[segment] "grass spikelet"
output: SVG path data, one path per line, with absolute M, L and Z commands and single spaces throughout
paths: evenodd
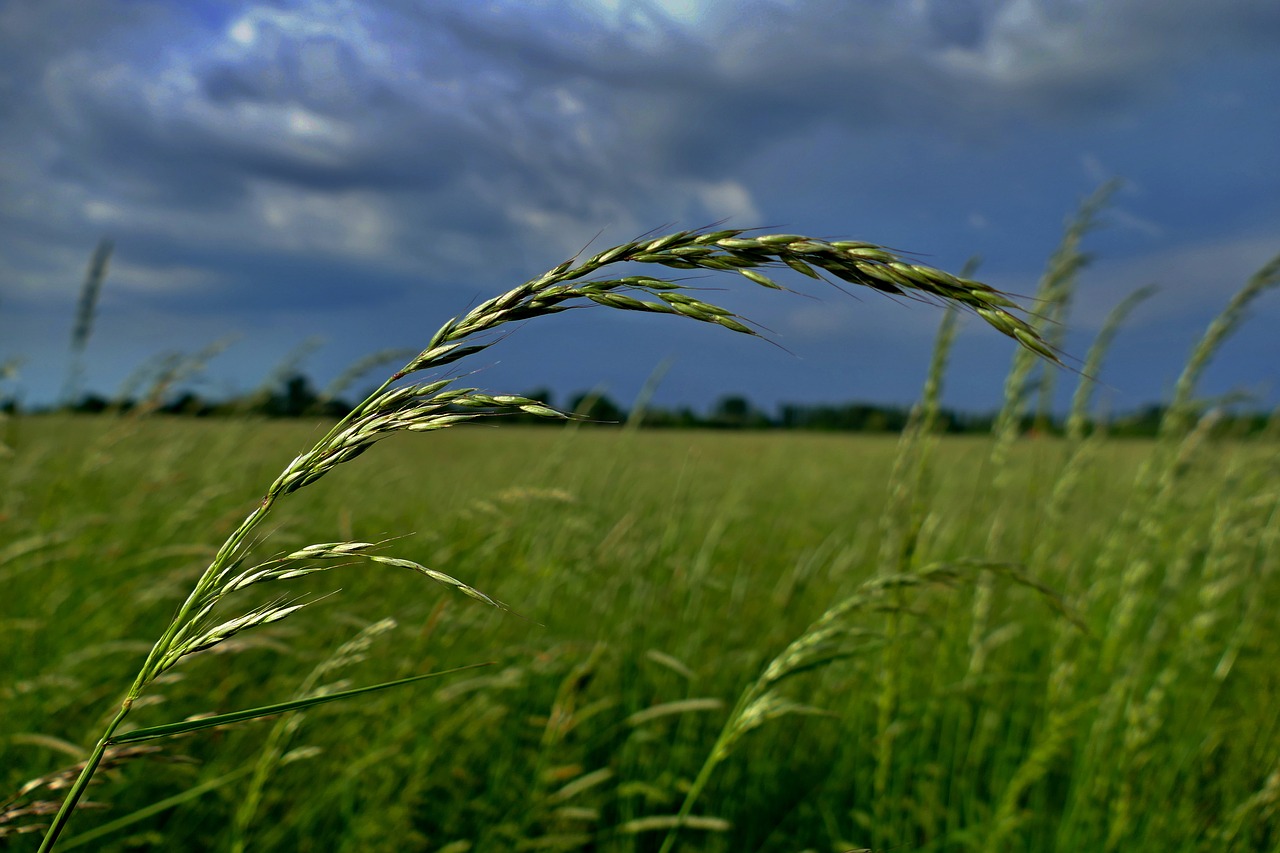
M 1014 773 L 1001 795 L 992 818 L 990 829 L 983 850 L 1000 850 L 1008 848 L 1006 842 L 1029 817 L 1022 809 L 1027 792 L 1051 770 L 1055 760 L 1068 749 L 1076 724 L 1093 706 L 1093 700 L 1084 700 L 1065 710 L 1054 709 L 1040 738 Z
M 1066 433 L 1074 442 L 1083 439 L 1089 408 L 1090 400 L 1105 357 L 1111 346 L 1118 331 L 1133 309 L 1155 293 L 1157 289 L 1152 285 L 1147 285 L 1134 291 L 1111 310 L 1086 355 L 1084 366 L 1071 405 L 1066 425 Z
M 1276 255 L 1254 274 L 1232 298 L 1224 309 L 1211 323 L 1194 348 L 1176 384 L 1173 397 L 1161 427 L 1161 435 L 1178 434 L 1185 431 L 1194 417 L 1194 398 L 1195 388 L 1206 366 L 1222 345 L 1238 328 L 1246 318 L 1249 306 L 1267 291 L 1280 284 L 1280 255 Z
M 83 369 L 83 358 L 97 313 L 97 307 L 102 285 L 106 277 L 113 248 L 112 242 L 104 237 L 98 244 L 91 258 L 81 290 L 70 340 L 70 364 L 62 398 L 65 404 L 73 405 L 79 392 Z
M 58 812 L 60 804 L 57 794 L 71 787 L 85 766 L 84 762 L 29 780 L 0 803 L 0 845 L 6 838 L 47 830 L 44 819 Z M 162 747 L 151 745 L 118 745 L 106 750 L 99 760 L 101 770 L 114 769 L 139 759 L 164 757 Z M 101 809 L 107 807 L 102 803 L 82 801 L 77 806 L 82 809 Z M 166 760 L 185 761 L 185 757 L 170 757 Z
M 256 389 L 242 398 L 240 407 L 244 413 L 262 408 L 287 382 L 300 375 L 301 364 L 311 355 L 323 346 L 324 338 L 312 335 L 296 345 L 269 370 Z
M 1162 421 L 1156 450 L 1139 472 L 1134 501 L 1109 541 L 1101 559 L 1103 566 L 1119 566 L 1127 551 L 1130 556 L 1116 583 L 1109 584 L 1115 600 L 1103 652 L 1103 664 L 1109 668 L 1118 665 L 1120 651 L 1131 638 L 1129 632 L 1143 630 L 1137 616 L 1146 597 L 1141 591 L 1149 584 L 1163 582 L 1151 553 L 1167 533 L 1160 523 L 1170 516 L 1170 507 L 1178 496 L 1178 486 L 1209 440 L 1216 417 L 1212 412 L 1196 419 L 1194 391 L 1204 367 L 1227 338 L 1241 325 L 1253 301 L 1280 282 L 1280 255 L 1275 256 L 1251 277 L 1209 326 L 1195 347 L 1177 382 L 1174 395 Z M 1105 590 L 1099 589 L 1090 594 L 1101 595 Z
M 1096 227 L 1098 214 L 1118 185 L 1113 181 L 1106 183 L 1083 202 L 1072 217 L 1040 280 L 1035 297 L 1036 311 L 1028 328 L 1015 328 L 1010 332 L 1023 346 L 1014 352 L 1005 382 L 1003 404 L 993 426 L 994 439 L 988 462 L 994 474 L 991 494 L 1005 493 L 1012 468 L 1007 461 L 1029 407 L 1033 375 L 1040 357 L 1053 354 L 1054 348 L 1044 336 L 1059 334 L 1079 272 L 1090 259 L 1081 246 L 1084 236 Z M 972 605 L 972 621 L 969 639 L 971 676 L 981 676 L 985 660 L 986 636 L 995 602 L 991 578 L 984 578 L 975 587 Z M 994 514 L 987 538 L 987 555 L 1000 554 L 1004 545 L 1006 513 Z M 1048 402 L 1052 392 L 1052 376 L 1041 382 L 1041 408 L 1046 417 Z
M 695 712 L 717 711 L 723 709 L 725 703 L 717 698 L 709 697 L 679 700 L 655 705 L 633 714 L 625 719 L 625 724 L 632 727 L 639 727 L 654 720 Z
M 1280 819 L 1280 761 L 1273 768 L 1261 788 L 1233 809 L 1222 826 L 1214 834 L 1220 849 L 1227 850 L 1261 849 L 1263 832 L 1257 832 L 1258 837 L 1251 837 L 1250 827 L 1275 827 Z
M 655 649 L 651 649 L 646 652 L 645 657 L 657 665 L 678 675 L 685 680 L 691 682 L 696 678 L 696 674 L 685 663 L 670 655 Z
M 926 511 L 920 504 L 930 471 L 933 437 L 941 409 L 944 375 L 959 325 L 959 311 L 949 309 L 943 316 L 938 329 L 920 402 L 912 408 L 906 425 L 900 437 L 890 482 L 890 492 L 881 513 L 879 529 L 880 537 L 880 552 L 878 564 L 882 573 L 891 574 L 907 570 L 914 555 Z M 977 267 L 978 259 L 973 258 L 967 263 L 962 275 L 968 278 Z
M 1070 455 L 1059 473 L 1044 512 L 1045 525 L 1055 529 L 1064 516 L 1066 508 L 1076 491 L 1079 482 L 1093 459 L 1102 436 L 1101 425 L 1096 427 L 1093 434 L 1086 438 L 1090 399 L 1105 356 L 1122 324 L 1134 308 L 1155 293 L 1155 287 L 1145 286 L 1133 292 L 1112 309 L 1086 355 L 1085 364 L 1074 395 L 1065 427 L 1066 434 L 1071 443 Z M 1059 544 L 1048 536 L 1039 538 L 1031 563 L 1038 566 Z
M 663 830 L 670 832 L 680 829 L 686 829 L 713 832 L 727 832 L 733 827 L 729 822 L 720 818 L 704 816 L 674 815 L 652 816 L 628 821 L 618 826 L 616 831 L 620 834 L 630 835 Z
M 1024 345 L 1013 354 L 1013 361 L 1005 383 L 1004 402 L 993 431 L 997 439 L 992 451 L 992 465 L 1000 478 L 1007 469 L 1005 459 L 1027 405 L 1030 388 L 1029 380 L 1040 356 L 1044 357 L 1046 348 L 1052 356 L 1054 346 L 1043 336 L 1058 334 L 1067 311 L 1078 273 L 1090 259 L 1081 247 L 1084 236 L 1096 227 L 1098 214 L 1108 201 L 1117 185 L 1109 181 L 1083 202 L 1068 223 L 1062 239 L 1052 255 L 1039 283 L 1034 300 L 1037 309 L 1029 324 L 1006 331 Z M 1051 384 L 1041 389 L 1044 399 L 1051 391 Z
M 154 414 L 163 406 L 168 396 L 178 387 L 200 375 L 210 361 L 231 346 L 236 340 L 237 336 L 227 336 L 211 342 L 203 348 L 193 353 L 171 352 L 161 354 L 138 369 L 123 383 L 117 395 L 112 408 L 118 411 L 128 406 L 131 419 Z
M 388 348 L 374 352 L 355 361 L 346 368 L 325 387 L 317 397 L 313 407 L 322 411 L 326 404 L 335 401 L 360 379 L 375 369 L 394 363 L 401 363 L 415 353 L 411 350 L 400 348 Z
M 1049 271 L 1037 296 L 1037 311 L 1043 315 L 1043 325 L 1035 326 L 1045 337 L 1050 349 L 1056 351 L 1061 348 L 1067 329 L 1066 323 L 1080 272 L 1091 260 L 1091 256 L 1080 249 L 1084 237 L 1098 226 L 1098 218 L 1122 184 L 1118 179 L 1112 179 L 1102 184 L 1082 203 L 1076 214 L 1068 223 L 1064 238 L 1049 263 Z M 1057 371 L 1041 370 L 1038 392 L 1037 424 L 1047 424 L 1049 419 Z

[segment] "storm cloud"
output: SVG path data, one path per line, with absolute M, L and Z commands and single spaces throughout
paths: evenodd
M 593 239 L 622 240 L 659 225 L 776 225 L 892 243 L 953 267 L 981 251 L 994 284 L 1027 293 L 1069 210 L 1106 176 L 1128 177 L 1100 246 L 1117 261 L 1081 293 L 1097 300 L 1080 313 L 1083 335 L 1146 269 L 1165 284 L 1164 305 L 1136 318 L 1194 333 L 1280 242 L 1280 176 L 1273 149 L 1280 136 L 1280 7 L 1268 0 L 858 0 L 795 2 L 417 2 L 198 3 L 17 0 L 0 11 L 0 357 L 23 353 L 32 365 L 61 364 L 57 338 L 94 241 L 109 233 L 119 247 L 103 305 L 121 337 L 164 322 L 178 341 L 218 330 L 285 329 L 225 357 L 231 382 L 253 383 L 271 353 L 305 332 L 329 337 L 332 366 L 393 341 L 407 345 L 467 302 L 547 268 Z M 936 314 L 877 301 L 790 305 L 747 296 L 746 308 L 774 324 L 805 357 L 804 372 L 750 357 L 751 376 L 734 373 L 740 357 L 699 352 L 698 379 L 673 380 L 669 393 L 706 397 L 711 388 L 777 381 L 759 397 L 910 399 Z M 496 370 L 493 378 L 530 385 L 633 384 L 668 352 L 692 353 L 684 330 L 649 335 L 629 318 L 568 326 L 585 349 L 622 340 L 621 367 L 592 379 L 573 347 L 518 343 L 519 362 L 546 364 L 548 373 Z M 1147 371 L 1130 371 L 1134 398 L 1156 396 L 1183 355 L 1171 342 Z M 102 334 L 98 381 L 110 383 L 137 351 Z M 911 354 L 862 385 L 847 379 L 878 353 L 899 346 Z M 1244 382 L 1275 388 L 1276 370 L 1241 364 Z M 1203 262 L 1219 244 L 1234 247 L 1206 283 Z M 47 379 L 40 366 L 27 368 L 33 386 Z M 961 405 L 992 400 L 972 390 Z

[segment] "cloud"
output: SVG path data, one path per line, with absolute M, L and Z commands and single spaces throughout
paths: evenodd
M 1236 49 L 1256 49 L 1273 43 L 1280 32 L 1280 8 L 1264 0 L 1219 4 L 1190 0 L 1117 0 L 1113 2 L 1081 2 L 1077 0 L 1012 0 L 996 3 L 967 3 L 977 30 L 966 39 L 943 40 L 938 56 L 942 68 L 952 71 L 970 87 L 986 90 L 1004 107 L 1031 107 L 1045 115 L 1064 115 L 1113 110 L 1150 89 L 1171 90 L 1178 71 L 1210 50 L 1228 43 Z M 935 0 L 929 7 L 936 10 L 944 0 Z
M 1017 240 L 1027 196 L 1051 195 L 1055 212 L 1074 197 L 1036 162 L 1019 170 L 987 154 L 1012 139 L 1058 144 L 1061 128 L 1131 117 L 1144 104 L 1182 99 L 1181 76 L 1211 55 L 1264 56 L 1280 42 L 1280 6 L 1269 0 L 768 0 L 737 4 L 651 0 L 551 0 L 545 3 L 423 3 L 416 0 L 196 3 L 17 0 L 0 11 L 0 288 L 6 303 L 31 304 L 73 298 L 89 248 L 105 232 L 117 239 L 118 296 L 174 312 L 279 310 L 291 304 L 351 305 L 354 299 L 418 310 L 423 287 L 465 292 L 522 277 L 581 249 L 599 230 L 622 241 L 663 222 L 687 228 L 722 219 L 752 227 L 796 198 L 813 199 L 813 217 L 920 223 L 949 186 L 959 186 L 953 220 L 965 239 Z M 1127 197 L 1115 220 L 1146 240 L 1172 239 L 1137 199 Z M 1092 145 L 1062 156 L 1100 174 L 1115 152 Z M 793 329 L 818 334 L 834 317 L 800 312 Z M 984 158 L 999 168 L 1000 186 L 967 175 Z
M 1097 330 L 1112 307 L 1132 291 L 1147 284 L 1155 284 L 1159 291 L 1138 310 L 1131 325 L 1157 326 L 1164 323 L 1214 317 L 1224 308 L 1231 295 L 1244 286 L 1249 277 L 1280 252 L 1280 231 L 1207 240 L 1176 247 L 1164 247 L 1120 260 L 1101 260 L 1080 274 L 1081 290 L 1072 322 L 1075 327 Z M 1269 316 L 1280 317 L 1280 300 L 1273 294 L 1260 300 L 1254 310 Z
M 1255 43 L 1280 30 L 1280 14 L 1270 2 L 1241 2 L 1224 7 L 1180 0 L 1081 3 L 1058 0 L 867 2 L 756 3 L 739 15 L 707 3 L 680 17 L 662 4 L 580 3 L 456 5 L 332 0 L 301 5 L 244 4 L 214 27 L 163 4 L 138 4 L 126 26 L 107 26 L 100 4 L 16 4 L 5 23 L 19 33 L 59 30 L 65 17 L 71 33 L 6 44 L 9 81 L 39 78 L 28 115 L 2 133 L 29 173 L 61 183 L 63 225 L 91 226 L 106 204 L 123 217 L 183 209 L 236 219 L 248 235 L 278 235 L 285 249 L 308 243 L 265 197 L 326 192 L 379 193 L 399 221 L 418 228 L 449 229 L 445 208 L 466 223 L 458 238 L 485 220 L 495 234 L 531 225 L 530 210 L 584 225 L 619 219 L 623 209 L 690 209 L 705 217 L 754 212 L 752 204 L 730 204 L 712 188 L 729 186 L 741 164 L 759 151 L 833 121 L 854 129 L 925 123 L 974 129 L 1030 109 L 1045 114 L 1111 108 L 1176 68 L 1187 46 L 1236 38 Z M 360 253 L 370 240 L 322 241 L 334 251 Z M 171 34 L 194 30 L 168 46 Z

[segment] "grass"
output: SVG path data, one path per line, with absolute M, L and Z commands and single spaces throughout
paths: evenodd
M 901 440 L 824 436 L 464 429 L 417 441 L 397 432 L 435 428 L 511 405 L 546 414 L 535 401 L 401 380 L 413 370 L 446 364 L 502 322 L 559 310 L 572 299 L 687 316 L 740 331 L 740 320 L 657 278 L 582 280 L 617 258 L 747 269 L 769 263 L 820 267 L 853 283 L 953 298 L 1044 356 L 1053 351 L 993 293 L 972 282 L 872 258 L 865 245 L 697 232 L 632 243 L 559 268 L 453 322 L 342 424 L 14 417 L 8 425 L 0 578 L 8 592 L 0 635 L 12 661 L 0 697 L 11 734 L 0 742 L 1 783 L 22 795 L 0 806 L 6 831 L 43 823 L 75 778 L 111 815 L 79 817 L 58 846 L 71 849 L 508 850 L 1278 850 L 1280 679 L 1270 664 L 1280 551 L 1277 435 L 1242 441 L 1218 435 L 1193 406 L 1194 375 L 1180 384 L 1176 410 L 1190 429 L 1169 428 L 1157 442 L 1112 444 L 1099 434 L 1025 443 L 1004 429 L 991 441 L 931 435 L 955 315 L 945 320 L 923 403 Z M 197 729 L 238 709 L 309 703 L 350 690 L 487 660 L 493 666 L 261 721 Z M 1246 287 L 1191 357 L 1193 375 L 1276 276 L 1270 267 Z M 1045 278 L 1066 295 L 1080 256 L 1066 243 Z M 1036 386 L 1028 360 L 1015 360 L 1009 406 L 1025 406 Z M 120 694 L 119 672 L 146 658 L 122 715 L 104 712 Z M 100 730 L 98 770 L 47 772 L 86 757 L 81 738 Z M 191 716 L 207 718 L 135 755 L 120 751 Z M 443 597 L 391 562 L 473 594 Z M 382 440 L 389 444 L 354 467 L 337 464 Z M 274 482 L 247 518 L 243 498 Z M 390 544 L 396 558 L 365 546 L 417 529 Z M 268 532 L 272 557 L 247 556 Z M 271 594 L 271 580 L 290 585 L 288 601 Z M 323 571 L 358 555 L 378 561 Z M 318 612 L 283 620 L 302 601 Z M 489 597 L 510 603 L 516 616 L 488 606 Z
M 634 821 L 674 814 L 741 695 L 816 619 L 877 574 L 879 518 L 897 447 L 889 438 L 541 431 L 509 428 L 445 432 L 428 442 L 406 441 L 315 487 L 305 508 L 281 511 L 272 541 L 298 547 L 342 526 L 367 539 L 418 526 L 396 549 L 423 564 L 450 567 L 527 617 L 518 620 L 466 599 L 434 595 L 411 577 L 353 568 L 316 592 L 344 588 L 307 622 L 273 624 L 222 654 L 195 656 L 181 678 L 156 686 L 164 701 L 138 710 L 140 726 L 290 698 L 332 649 L 390 614 L 401 626 L 379 637 L 354 677 L 360 684 L 494 658 L 496 666 L 446 683 L 356 699 L 342 711 L 310 711 L 288 747 L 318 750 L 274 769 L 248 833 L 250 849 L 438 849 L 461 840 L 486 850 L 544 841 L 551 849 L 655 850 L 666 829 L 610 833 Z M 1142 640 L 1160 611 L 1136 613 L 1113 663 L 1097 666 L 1117 602 L 1101 558 L 1114 536 L 1137 537 L 1119 522 L 1153 444 L 1102 445 L 1049 531 L 1032 508 L 1045 499 L 1070 450 L 1062 441 L 1014 447 L 1001 519 L 1011 554 L 1043 554 L 1028 570 L 1067 593 L 1090 632 L 1080 632 L 1028 588 L 997 585 L 982 676 L 969 676 L 971 614 L 960 587 L 910 597 L 892 652 L 884 645 L 889 612 L 862 612 L 853 625 L 869 636 L 866 651 L 783 683 L 787 698 L 836 715 L 784 718 L 747 733 L 711 776 L 693 814 L 729 822 L 731 831 L 687 830 L 691 849 L 832 850 L 834 845 L 966 850 L 1005 820 L 1003 849 L 1103 849 L 1119 784 L 1148 824 L 1125 831 L 1126 846 L 1213 849 L 1234 811 L 1264 790 L 1280 737 L 1272 712 L 1280 684 L 1267 658 L 1277 630 L 1265 607 L 1276 600 L 1275 543 L 1262 540 L 1277 496 L 1258 487 L 1276 461 L 1273 446 L 1219 442 L 1181 475 L 1198 496 L 1169 508 L 1157 560 L 1196 542 L 1194 571 L 1161 598 L 1174 625 L 1198 623 L 1204 641 L 1174 633 L 1155 649 Z M 79 439 L 80 452 L 57 454 L 25 482 L 23 505 L 50 524 L 77 532 L 3 564 L 10 597 L 4 639 L 14 662 L 3 698 L 11 730 L 77 742 L 119 689 L 117 676 L 164 625 L 209 551 L 191 532 L 235 525 L 240 493 L 309 432 L 302 424 L 253 424 L 259 448 L 246 460 L 234 433 L 248 426 L 153 420 L 114 444 L 112 464 L 79 474 L 109 423 L 53 419 L 19 422 L 19 460 Z M 165 747 L 198 763 L 125 766 L 90 794 L 118 816 L 260 762 L 273 741 L 270 721 L 182 739 Z M 994 514 L 976 510 L 989 443 L 957 438 L 938 445 L 927 518 L 916 548 L 921 565 L 962 560 L 982 549 Z M 131 839 L 173 849 L 222 848 L 248 782 L 233 780 L 165 815 L 125 827 L 92 849 L 121 849 Z M 1173 661 L 1181 670 L 1154 741 L 1131 740 L 1132 766 L 1116 748 L 1137 721 L 1101 715 L 1119 670 L 1148 685 Z M 895 742 L 878 823 L 872 816 L 885 663 L 896 663 Z M 7 739 L 0 747 L 10 789 L 65 759 L 51 745 Z M 1237 582 L 1205 600 L 1197 581 L 1208 565 L 1235 566 Z M 1268 838 L 1265 803 L 1240 815 L 1239 837 Z M 352 502 L 349 489 L 359 476 L 382 484 L 387 500 Z M 118 512 L 93 517 L 124 482 L 134 483 Z M 604 769 L 612 775 L 578 792 L 563 789 Z M 649 710 L 698 700 L 680 713 L 635 718 Z M 105 607 L 98 590 L 109 586 L 130 608 Z M 1236 662 L 1218 679 L 1218 661 L 1234 648 Z M 175 506 L 202 523 L 173 523 Z M 1249 475 L 1222 479 L 1218 464 Z M 68 501 L 71 473 L 83 490 Z M 558 836 L 589 835 L 575 846 Z
M 447 322 L 420 352 L 328 431 L 313 447 L 290 462 L 243 521 L 229 534 L 157 640 L 71 786 L 41 844 L 40 852 L 52 851 L 107 753 L 120 744 L 185 734 L 220 723 L 229 724 L 313 705 L 311 698 L 241 710 L 195 722 L 183 721 L 131 731 L 121 727 L 150 686 L 185 658 L 214 649 L 244 632 L 287 619 L 313 602 L 303 595 L 281 596 L 256 604 L 231 604 L 237 594 L 257 585 L 293 581 L 356 561 L 408 569 L 505 611 L 505 606 L 455 578 L 407 559 L 376 554 L 383 542 L 317 542 L 243 568 L 258 543 L 257 530 L 280 500 L 315 482 L 393 433 L 441 430 L 491 414 L 510 412 L 553 418 L 569 417 L 538 401 L 518 396 L 485 394 L 474 388 L 455 388 L 453 377 L 420 384 L 399 384 L 407 375 L 438 370 L 492 346 L 491 334 L 506 323 L 534 319 L 591 303 L 617 309 L 682 316 L 750 335 L 757 334 L 733 313 L 696 297 L 691 286 L 649 276 L 586 278 L 615 263 L 640 262 L 678 269 L 736 271 L 757 286 L 783 288 L 759 270 L 782 266 L 820 280 L 819 270 L 846 283 L 904 297 L 926 298 L 968 308 L 1028 349 L 1056 362 L 1056 356 L 1036 331 L 1016 314 L 1016 303 L 984 284 L 907 262 L 884 248 L 856 241 L 827 242 L 798 235 L 771 234 L 748 236 L 740 229 L 675 233 L 616 246 L 582 261 L 572 257 L 546 273 Z M 72 352 L 78 358 L 92 321 L 94 298 L 81 300 Z M 95 259 L 86 293 L 96 294 L 105 270 L 105 260 Z

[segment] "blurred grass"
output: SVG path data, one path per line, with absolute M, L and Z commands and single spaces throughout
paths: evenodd
M 728 822 L 682 832 L 683 850 L 1280 850 L 1280 674 L 1269 655 L 1279 645 L 1280 455 L 1270 439 L 1184 441 L 1175 467 L 1155 443 L 1090 440 L 1085 455 L 1061 439 L 1015 442 L 996 477 L 989 439 L 939 440 L 925 484 L 888 520 L 897 439 L 842 435 L 529 429 L 474 427 L 387 442 L 279 508 L 260 555 L 317 542 L 399 536 L 394 553 L 449 573 L 512 606 L 512 617 L 404 574 L 355 565 L 301 584 L 316 595 L 342 589 L 305 617 L 237 639 L 166 676 L 157 703 L 136 712 L 139 726 L 284 700 L 341 644 L 386 615 L 400 624 L 339 675 L 358 685 L 487 660 L 490 668 L 309 712 L 288 741 L 295 757 L 273 771 L 247 841 L 248 850 L 657 850 L 666 830 L 648 819 L 674 814 L 738 696 L 767 663 L 833 604 L 882 571 L 882 539 L 916 526 L 906 569 L 973 558 L 1011 561 L 1065 595 L 1083 631 L 1024 586 L 995 584 L 979 615 L 966 589 L 913 591 L 895 612 L 869 612 L 861 626 L 879 639 L 867 652 L 796 678 L 789 694 L 831 714 L 780 719 L 750 733 L 716 772 L 694 813 Z M 285 463 L 327 429 L 327 423 L 49 417 L 13 418 L 0 498 L 1 792 L 72 761 L 77 740 L 100 728 L 121 687 L 217 546 Z M 216 779 L 228 782 L 94 841 L 90 849 L 226 849 L 234 811 L 273 724 L 262 722 L 167 743 L 178 764 L 141 758 L 105 775 L 89 796 L 111 811 L 77 817 L 76 833 Z M 1153 500 L 1151 464 L 1159 464 L 1167 484 Z

